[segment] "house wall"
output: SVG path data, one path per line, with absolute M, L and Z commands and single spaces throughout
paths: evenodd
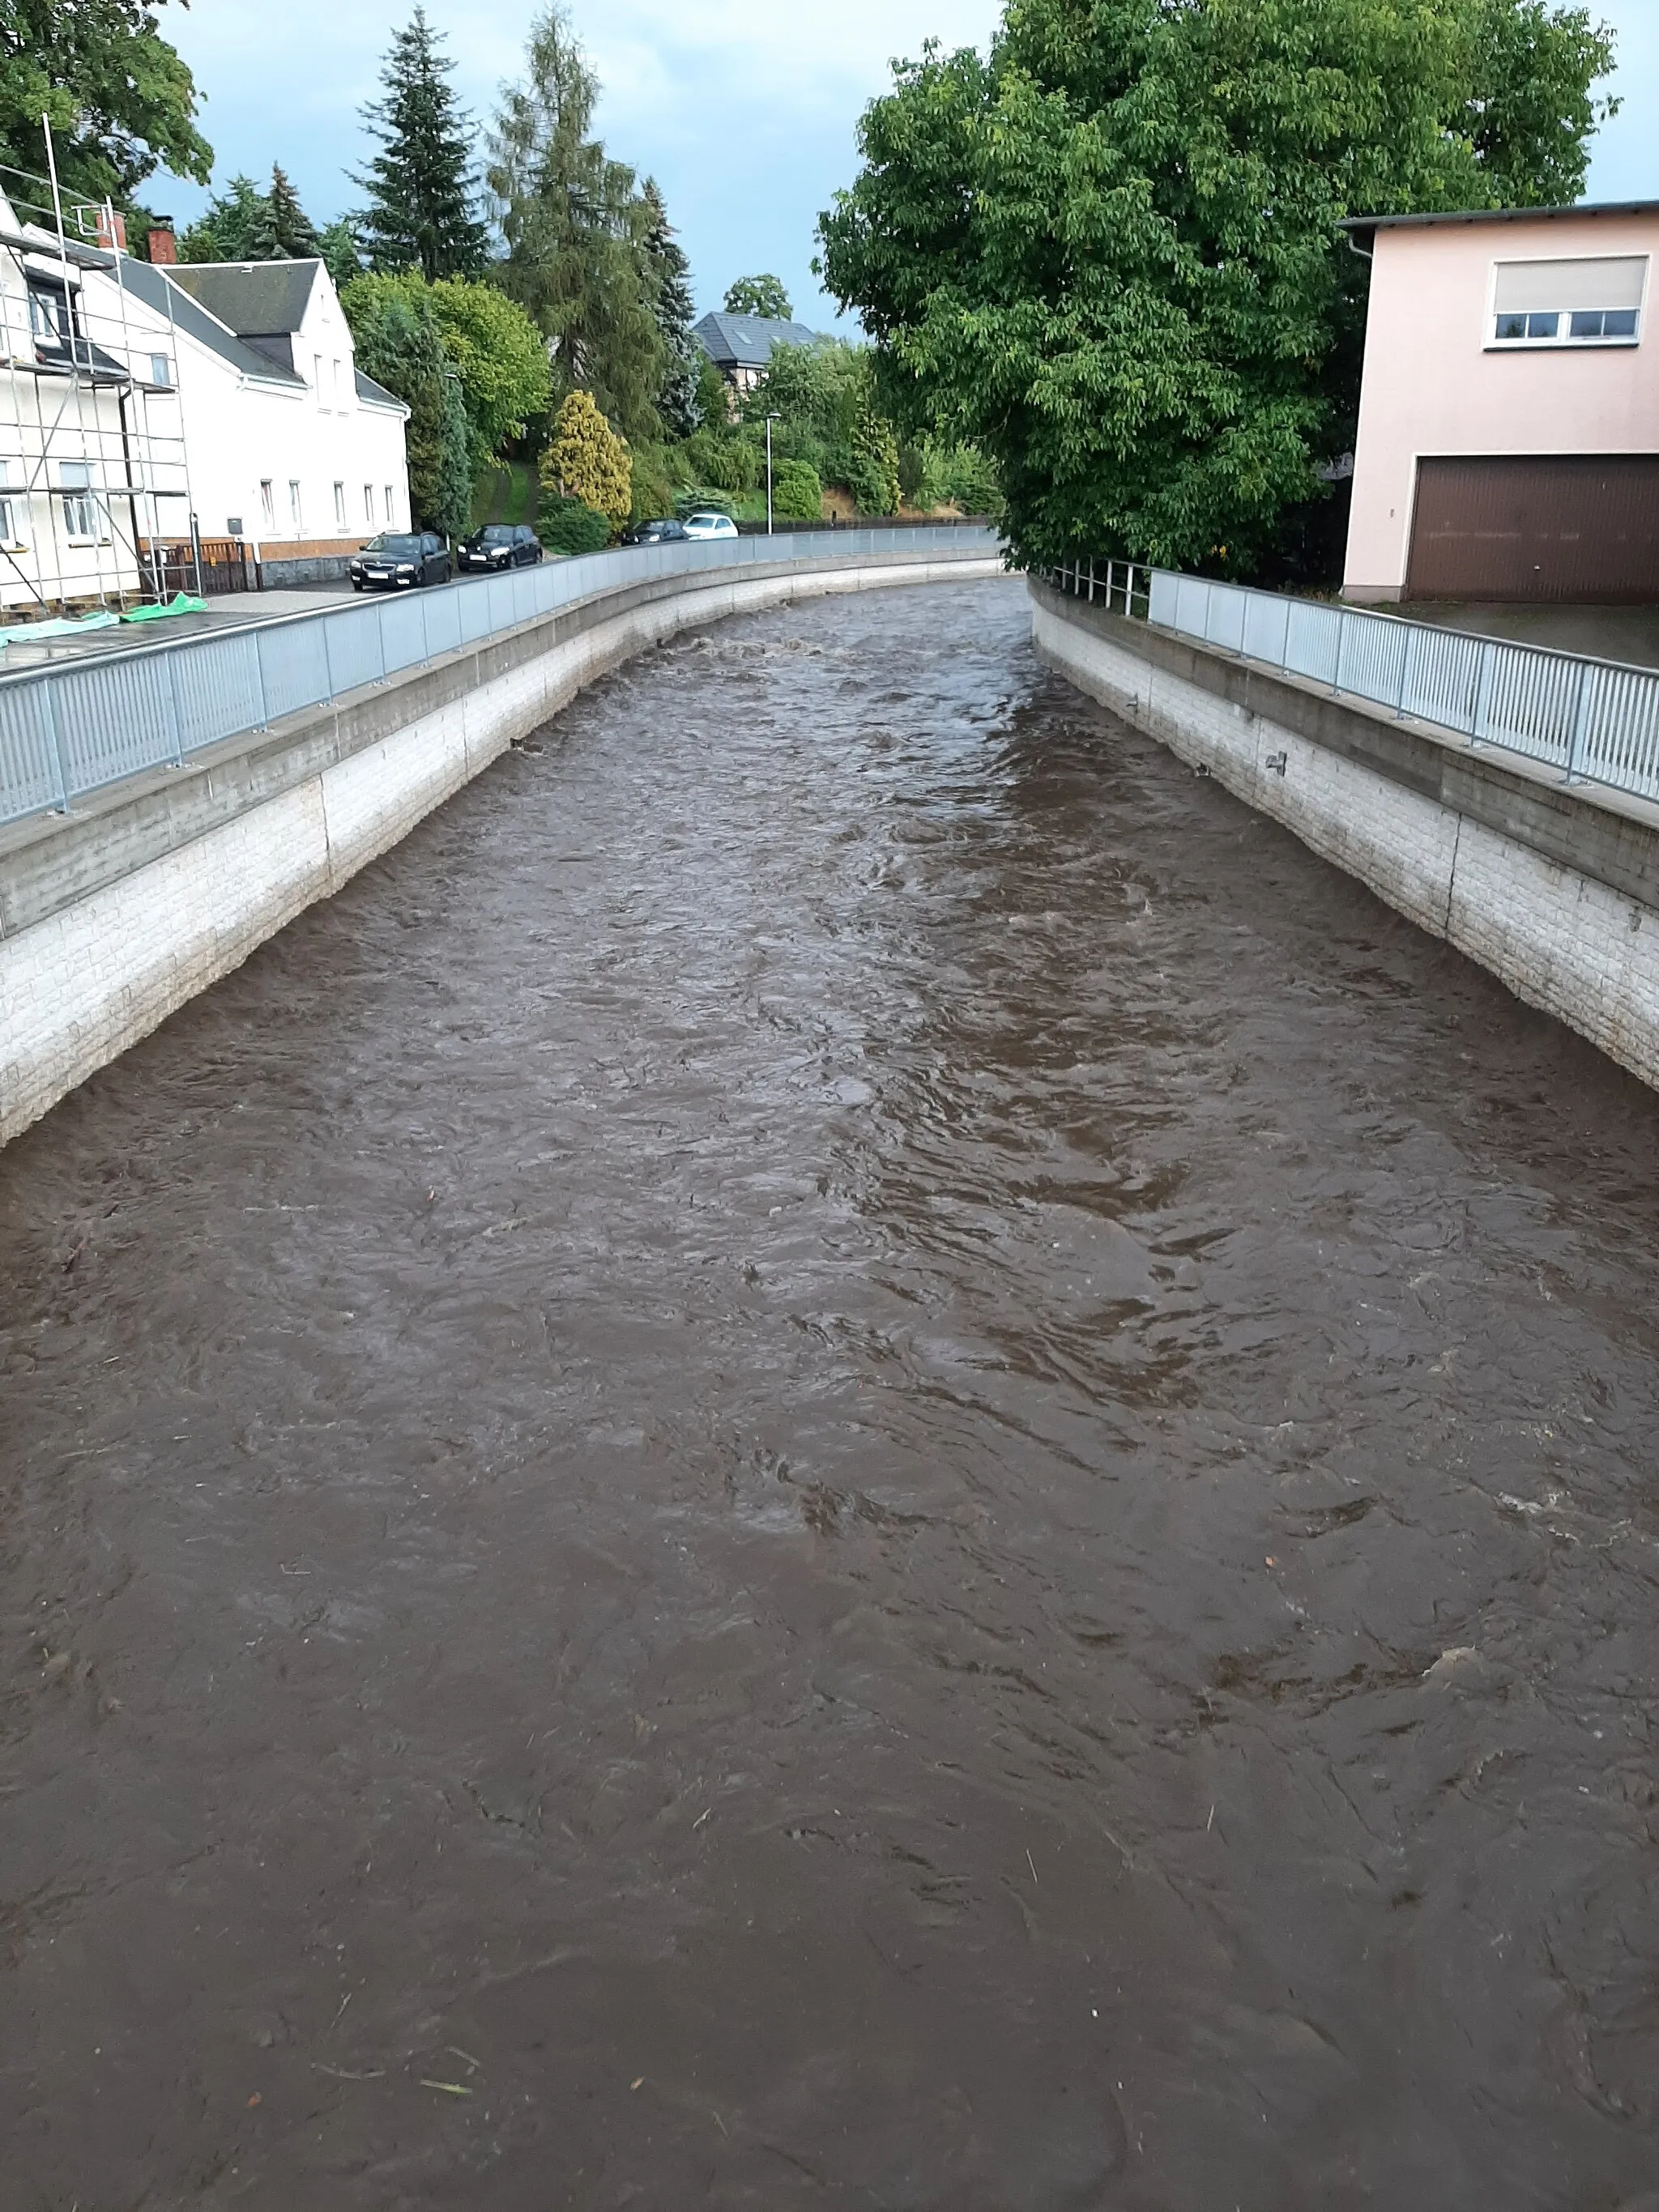
M 1399 600 L 1406 586 L 1418 459 L 1423 456 L 1632 453 L 1659 452 L 1659 338 L 1653 334 L 1651 290 L 1638 345 L 1518 349 L 1490 345 L 1493 272 L 1498 262 L 1643 253 L 1659 262 L 1659 216 L 1559 216 L 1522 222 L 1453 223 L 1376 232 L 1345 581 L 1347 597 L 1369 602 Z

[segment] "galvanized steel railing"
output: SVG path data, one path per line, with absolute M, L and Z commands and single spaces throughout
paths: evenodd
M 0 823 L 69 805 L 76 799 L 139 771 L 186 762 L 202 748 L 489 637 L 574 602 L 662 575 L 872 553 L 996 550 L 995 532 L 953 526 L 918 526 L 688 543 L 603 552 L 473 580 L 117 649 L 54 666 L 0 675 Z
M 1659 672 L 1446 629 L 1379 612 L 1346 608 L 1122 562 L 1076 563 L 1045 573 L 1055 586 L 1284 672 L 1311 679 L 1332 690 L 1456 732 L 1477 745 L 1501 746 L 1558 769 L 1566 781 L 1593 781 L 1646 799 L 1659 799 Z

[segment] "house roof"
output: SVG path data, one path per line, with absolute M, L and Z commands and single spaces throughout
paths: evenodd
M 236 369 L 242 375 L 256 380 L 304 390 L 304 379 L 249 344 L 200 304 L 191 290 L 170 280 L 178 271 L 123 255 L 116 258 L 111 272 L 116 282 Z
M 201 264 L 180 263 L 169 266 L 168 275 L 223 325 L 242 337 L 292 333 L 301 327 L 321 264 L 315 258 L 251 263 Z
M 395 408 L 406 417 L 411 413 L 408 405 L 386 387 L 360 370 L 354 370 L 357 397 L 364 402 Z
M 1589 203 L 1562 207 L 1451 211 L 1421 214 L 1353 217 L 1344 220 L 1338 227 L 1357 236 L 1369 237 L 1383 229 L 1456 225 L 1465 226 L 1525 222 L 1580 221 L 1659 214 L 1659 199 L 1615 203 Z
M 796 321 L 742 313 L 709 313 L 694 325 L 692 332 L 717 366 L 725 368 L 741 366 L 764 367 L 776 344 L 809 346 L 818 343 L 818 334 Z

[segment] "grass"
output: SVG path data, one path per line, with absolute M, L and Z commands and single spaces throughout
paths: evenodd
M 526 462 L 487 462 L 474 483 L 469 527 L 475 530 L 488 523 L 516 524 L 535 520 L 538 485 L 535 469 Z

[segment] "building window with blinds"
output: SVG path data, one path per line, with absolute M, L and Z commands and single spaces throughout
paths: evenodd
M 1632 345 L 1639 343 L 1649 264 L 1645 255 L 1500 263 L 1496 265 L 1491 346 L 1502 348 L 1574 345 Z

